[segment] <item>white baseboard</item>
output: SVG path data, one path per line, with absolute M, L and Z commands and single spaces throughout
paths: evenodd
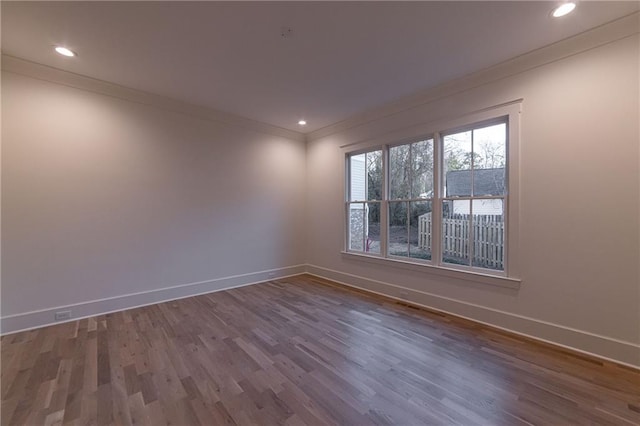
M 229 289 L 255 284 L 266 281 L 305 273 L 306 265 L 302 264 L 287 267 L 225 277 L 153 290 L 72 304 L 5 316 L 0 319 L 0 335 L 8 334 L 51 325 L 133 308 Z M 60 311 L 72 311 L 72 318 L 65 321 L 54 321 L 54 313 Z
M 490 308 L 351 274 L 309 264 L 301 264 L 287 267 L 219 278 L 206 281 L 180 285 L 144 292 L 130 294 L 50 308 L 2 317 L 0 321 L 2 335 L 62 323 L 53 321 L 55 312 L 71 310 L 73 315 L 70 321 L 203 294 L 255 284 L 262 282 L 306 273 L 341 284 L 421 306 L 484 324 L 537 340 L 545 342 L 634 368 L 640 368 L 640 345 L 532 318 Z M 400 292 L 408 294 L 408 297 L 400 297 Z
M 453 299 L 392 284 L 318 266 L 308 264 L 306 269 L 308 274 L 333 281 L 346 286 L 352 287 L 410 303 L 470 320 L 540 341 L 548 343 L 633 368 L 640 369 L 640 345 L 532 318 Z M 400 292 L 408 294 L 408 297 L 400 297 Z

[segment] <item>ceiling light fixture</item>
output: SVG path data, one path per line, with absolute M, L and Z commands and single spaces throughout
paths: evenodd
M 299 120 L 298 123 L 299 125 L 303 126 L 307 124 L 308 123 L 304 120 Z
M 61 46 L 56 46 L 55 49 L 55 51 L 61 55 L 69 57 L 73 57 L 76 56 L 76 53 L 65 47 Z
M 552 15 L 552 16 L 557 18 L 560 17 L 564 16 L 572 12 L 576 7 L 576 3 L 572 2 L 567 2 L 561 4 L 553 10 Z

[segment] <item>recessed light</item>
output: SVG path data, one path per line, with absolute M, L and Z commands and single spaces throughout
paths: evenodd
M 558 18 L 556 17 L 561 17 L 566 15 L 573 11 L 576 7 L 576 4 L 573 2 L 566 2 L 556 7 L 552 13 L 552 16 Z
M 304 120 L 299 120 L 298 123 L 299 125 L 303 126 L 307 124 L 308 123 Z
M 69 57 L 73 57 L 76 56 L 76 53 L 65 47 L 60 46 L 56 46 L 55 49 L 55 51 L 61 55 Z

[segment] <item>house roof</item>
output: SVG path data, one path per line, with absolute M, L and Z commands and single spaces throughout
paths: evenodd
M 473 195 L 477 196 L 496 195 L 503 195 L 505 192 L 505 168 L 493 168 L 491 169 L 477 169 L 473 171 L 474 187 Z M 455 170 L 446 173 L 446 197 L 465 196 L 471 196 L 471 170 Z

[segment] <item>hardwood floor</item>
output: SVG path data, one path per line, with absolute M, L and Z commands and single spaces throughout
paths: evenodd
M 457 318 L 403 306 L 380 297 L 350 291 L 306 275 L 253 286 L 189 298 L 5 336 L 2 340 L 2 425 L 87 424 L 211 425 L 216 424 L 358 425 L 373 424 L 480 424 L 484 425 L 555 424 L 640 424 L 640 372 L 523 339 Z

